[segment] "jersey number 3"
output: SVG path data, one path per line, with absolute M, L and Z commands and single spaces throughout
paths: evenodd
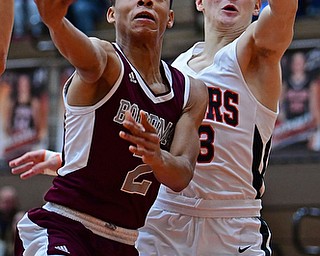
M 214 137 L 215 133 L 213 129 L 210 125 L 201 125 L 199 129 L 200 141 L 200 152 L 197 159 L 198 163 L 208 163 L 212 161 L 214 157 Z

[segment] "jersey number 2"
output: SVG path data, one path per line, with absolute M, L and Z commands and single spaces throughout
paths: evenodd
M 147 192 L 152 182 L 144 179 L 141 181 L 137 181 L 139 177 L 140 177 L 145 174 L 152 173 L 152 169 L 146 164 L 142 164 L 138 166 L 133 170 L 128 172 L 124 182 L 123 183 L 121 190 L 127 193 L 135 194 L 146 195 Z

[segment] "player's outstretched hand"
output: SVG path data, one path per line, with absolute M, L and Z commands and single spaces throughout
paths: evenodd
M 20 179 L 27 179 L 34 176 L 39 174 L 43 174 L 55 176 L 57 175 L 57 171 L 61 166 L 62 163 L 60 153 L 55 152 L 42 149 L 44 150 L 37 150 L 28 152 L 21 156 L 10 161 L 9 164 L 12 174 L 20 175 Z

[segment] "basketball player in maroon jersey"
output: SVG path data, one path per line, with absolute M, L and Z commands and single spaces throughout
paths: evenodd
M 14 6 L 13 0 L 4 0 L 0 1 L 0 16 L 2 20 L 2 23 L 0 27 L 0 37 L 1 35 L 0 42 L 0 76 L 4 71 L 6 66 L 6 62 L 9 48 L 9 43 L 10 43 L 13 25 L 14 13 Z
M 169 0 L 121 0 L 113 1 L 107 13 L 107 20 L 115 25 L 116 42 L 112 43 L 95 38 L 88 38 L 64 18 L 73 0 L 35 0 L 43 21 L 49 29 L 53 41 L 60 52 L 77 70 L 68 80 L 63 88 L 63 98 L 65 109 L 65 131 L 62 158 L 62 167 L 58 170 L 52 186 L 44 197 L 46 203 L 43 207 L 29 210 L 17 225 L 18 232 L 15 255 L 74 255 L 78 256 L 101 255 L 139 255 L 134 246 L 137 236 L 137 229 L 143 226 L 146 215 L 156 197 L 161 182 L 175 191 L 180 191 L 187 186 L 192 177 L 197 156 L 199 152 L 199 141 L 198 130 L 206 108 L 207 90 L 203 83 L 188 77 L 160 60 L 164 31 L 173 25 L 173 14 Z M 17 173 L 22 160 L 16 159 L 9 163 L 11 167 L 19 167 L 12 173 Z

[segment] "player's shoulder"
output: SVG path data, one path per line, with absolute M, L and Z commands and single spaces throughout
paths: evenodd
M 208 101 L 208 91 L 207 87 L 203 81 L 189 76 L 190 84 L 190 91 L 189 104 L 190 106 L 194 106 L 198 111 L 203 112 L 206 108 Z
M 188 77 L 190 81 L 190 86 L 191 90 L 195 91 L 195 92 L 201 96 L 205 96 L 207 97 L 208 92 L 206 84 L 201 80 L 200 79 L 196 79 L 190 76 L 188 76 Z
M 91 42 L 94 47 L 98 48 L 108 54 L 111 54 L 116 52 L 116 48 L 114 44 L 112 42 L 106 41 L 106 40 L 95 37 L 91 37 L 89 38 Z

